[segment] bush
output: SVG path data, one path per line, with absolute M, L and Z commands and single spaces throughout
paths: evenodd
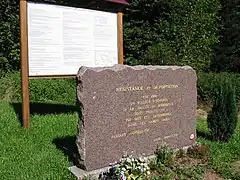
M 18 73 L 8 73 L 1 77 L 0 78 L 0 82 L 1 86 L 0 91 L 0 100 L 14 101 L 18 101 L 21 100 L 21 83 L 20 74 Z
M 198 77 L 197 82 L 198 100 L 201 102 L 206 102 L 210 104 L 214 101 L 215 92 L 218 84 L 220 83 L 222 75 L 223 76 L 228 80 L 226 81 L 230 81 L 235 85 L 236 101 L 239 102 L 240 100 L 240 76 L 239 74 L 229 73 L 198 73 L 197 75 Z
M 51 102 L 62 103 L 75 104 L 76 100 L 76 88 L 75 79 L 32 79 L 34 80 L 30 80 L 30 100 L 32 101 Z
M 231 138 L 233 134 L 237 124 L 237 109 L 236 100 L 235 89 L 234 85 L 231 80 L 221 75 L 220 80 L 216 86 L 215 96 L 214 103 L 212 109 L 212 110 L 209 114 L 207 120 L 209 129 L 214 140 L 226 142 Z
M 167 145 L 169 144 L 162 143 L 162 145 L 161 143 L 159 147 L 158 145 L 156 152 L 155 151 L 156 159 L 157 163 L 160 164 L 168 166 L 171 166 L 174 162 L 174 150 Z
M 76 100 L 76 88 L 75 79 L 31 79 L 30 82 L 30 101 L 33 102 L 49 102 L 62 103 L 75 104 Z M 21 101 L 21 84 L 20 75 L 19 71 L 14 73 L 9 73 L 5 76 L 1 78 L 0 79 L 1 88 L 0 89 L 0 99 L 11 101 Z

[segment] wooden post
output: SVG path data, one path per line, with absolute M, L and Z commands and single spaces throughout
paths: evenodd
M 28 69 L 29 71 L 28 64 L 28 38 L 27 19 L 27 0 L 20 0 L 20 53 L 21 77 L 22 97 L 22 117 L 23 127 L 25 128 L 29 128 L 30 124 L 30 113 L 29 94 L 29 74 Z
M 117 27 L 118 43 L 118 62 L 119 64 L 123 64 L 124 59 L 123 58 L 123 15 L 121 11 L 119 13 L 118 11 L 117 18 L 117 25 L 118 23 Z

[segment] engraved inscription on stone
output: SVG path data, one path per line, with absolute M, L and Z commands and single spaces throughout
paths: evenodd
M 173 66 L 136 66 L 116 65 L 112 67 L 98 68 L 94 68 L 80 67 L 77 77 L 77 95 L 81 111 L 78 128 L 78 133 L 76 142 L 80 156 L 79 163 L 84 166 L 88 170 L 92 170 L 104 167 L 120 159 L 125 152 L 134 152 L 140 155 L 145 154 L 146 156 L 153 155 L 159 143 L 166 142 L 173 147 L 178 148 L 190 145 L 195 142 L 188 137 L 192 134 L 196 135 L 195 124 L 195 120 L 196 100 L 197 96 L 196 91 L 196 76 L 195 72 L 191 67 L 185 66 L 181 67 Z

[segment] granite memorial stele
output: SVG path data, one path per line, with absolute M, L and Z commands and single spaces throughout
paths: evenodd
M 78 126 L 78 132 L 76 142 L 80 156 L 79 163 L 84 167 L 86 171 L 90 171 L 106 167 L 118 160 L 125 154 L 132 151 L 137 154 L 148 156 L 154 155 L 154 151 L 161 142 L 165 142 L 174 148 L 182 148 L 194 144 L 196 136 L 196 124 L 195 115 L 197 103 L 196 74 L 194 70 L 188 66 L 138 66 L 116 65 L 112 67 L 93 68 L 87 67 L 81 67 L 77 75 L 77 97 L 81 111 Z

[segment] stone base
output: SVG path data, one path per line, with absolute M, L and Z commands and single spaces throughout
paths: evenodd
M 111 167 L 109 166 L 110 167 L 106 167 L 99 169 L 91 171 L 86 171 L 81 169 L 76 166 L 73 166 L 68 168 L 77 178 L 77 180 L 81 180 L 85 177 L 86 177 L 92 180 L 92 179 L 97 180 L 95 179 L 100 179 L 100 175 L 104 172 L 108 171 Z
M 90 171 L 88 171 L 81 169 L 80 168 L 76 166 L 72 166 L 68 168 L 77 178 L 77 180 L 81 180 L 85 177 L 89 178 L 91 180 L 110 180 L 111 178 L 110 179 L 102 174 L 108 172 L 109 172 L 110 169 L 118 166 L 118 164 L 116 164 L 112 166 L 109 166 L 94 170 Z M 148 161 L 156 157 L 155 155 L 151 155 L 151 156 L 146 157 Z
M 116 166 L 110 166 L 95 170 L 90 171 L 86 171 L 77 167 L 78 166 L 72 166 L 68 168 L 77 178 L 77 180 L 81 180 L 85 177 L 89 178 L 91 180 L 100 180 L 105 179 L 103 180 L 108 180 L 108 178 L 101 178 L 101 174 L 102 176 L 104 172 L 108 172 L 110 168 L 116 167 L 119 165 L 114 165 Z M 176 148 L 175 151 L 179 150 L 180 149 L 185 150 L 183 151 L 187 151 L 188 148 L 194 145 L 189 145 L 190 146 L 185 146 L 181 148 Z M 152 155 L 147 157 L 146 157 L 148 161 L 149 161 L 157 156 L 153 155 Z M 196 143 L 193 144 L 195 145 Z

